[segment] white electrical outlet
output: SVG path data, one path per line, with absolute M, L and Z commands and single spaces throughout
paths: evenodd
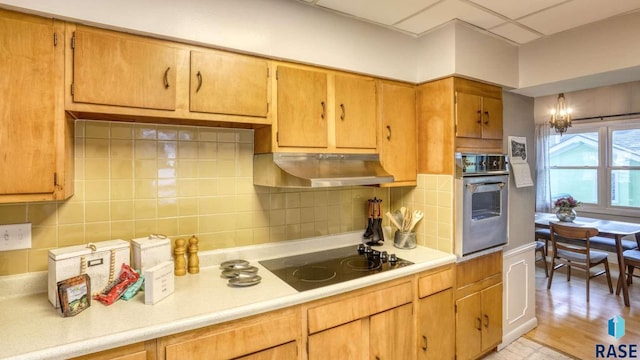
M 31 235 L 31 223 L 26 223 L 24 224 L 20 224 L 0 225 L 0 251 L 27 249 L 31 248 L 32 244 Z

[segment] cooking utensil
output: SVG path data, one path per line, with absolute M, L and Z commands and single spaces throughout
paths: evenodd
M 398 230 L 402 230 L 402 226 L 398 222 L 396 218 L 392 213 L 388 211 L 386 214 L 390 221 L 397 229 Z
M 410 224 L 409 223 L 408 231 L 413 231 L 413 229 L 418 222 L 424 217 L 424 213 L 423 212 L 419 210 L 415 210 L 413 213 L 413 215 Z
M 372 199 L 368 199 L 368 220 L 367 227 L 364 234 L 363 235 L 363 239 L 367 239 L 367 240 L 371 238 L 373 234 L 373 201 Z

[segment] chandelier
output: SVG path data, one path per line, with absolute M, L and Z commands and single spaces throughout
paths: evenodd
M 558 133 L 562 136 L 563 133 L 566 132 L 569 127 L 571 127 L 571 109 L 566 104 L 564 94 L 560 93 L 558 96 L 558 100 L 556 106 L 556 108 L 551 110 L 551 114 L 550 125 L 555 128 L 556 133 Z

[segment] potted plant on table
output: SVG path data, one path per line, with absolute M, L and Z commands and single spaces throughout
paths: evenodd
M 582 204 L 581 202 L 576 200 L 571 196 L 567 196 L 558 198 L 554 203 L 554 208 L 556 212 L 556 216 L 560 221 L 571 222 L 576 218 L 576 213 L 574 209 Z

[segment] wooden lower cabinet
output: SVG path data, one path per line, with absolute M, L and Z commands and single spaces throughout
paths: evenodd
M 415 341 L 413 321 L 413 293 L 410 278 L 337 296 L 308 305 L 306 312 L 308 319 L 307 329 L 308 333 L 308 359 L 399 359 L 415 359 Z
M 480 257 L 458 265 L 458 271 L 455 307 L 456 319 L 456 358 L 461 360 L 468 359 L 476 359 L 495 348 L 502 340 L 502 302 L 503 295 L 502 270 L 502 251 Z
M 257 359 L 283 358 L 290 359 L 300 359 L 298 348 L 301 336 L 299 307 L 294 307 L 228 323 L 208 327 L 165 337 L 158 339 L 158 359 L 174 360 L 191 359 L 232 359 L 236 358 Z M 292 357 L 281 357 L 282 354 L 296 354 Z M 295 345 L 293 351 L 291 344 Z
M 417 349 L 417 359 L 455 359 L 455 319 L 453 293 L 454 271 L 454 266 L 447 266 L 435 270 L 419 277 L 418 284 L 418 295 L 416 317 L 416 328 L 418 344 Z
M 369 323 L 369 348 L 370 354 L 369 358 L 376 359 L 412 359 L 415 355 L 414 347 L 415 341 L 414 333 L 411 319 L 413 318 L 413 304 L 408 304 L 377 314 L 371 316 Z
M 156 340 L 149 340 L 149 341 L 137 343 L 116 348 L 103 351 L 82 356 L 71 359 L 74 360 L 152 360 L 156 359 Z

